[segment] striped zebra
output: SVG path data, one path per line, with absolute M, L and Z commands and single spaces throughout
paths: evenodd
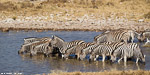
M 71 54 L 75 54 L 77 59 L 79 59 L 79 56 L 81 52 L 81 50 L 89 46 L 95 44 L 93 43 L 82 43 L 82 44 L 74 46 L 66 50 L 64 55 L 62 55 L 63 58 L 68 59 L 68 56 Z
M 96 59 L 98 56 L 102 56 L 102 60 L 104 63 L 105 59 L 106 56 L 111 56 L 114 50 L 123 45 L 125 43 L 123 42 L 113 42 L 111 43 L 106 43 L 98 45 L 91 53 L 90 56 L 90 60 L 92 60 L 96 61 Z
M 146 38 L 150 38 L 150 31 L 144 31 L 146 32 L 141 32 L 143 33 L 139 34 L 138 40 L 141 42 L 147 41 L 146 40 Z
M 23 53 L 31 53 L 31 50 L 33 50 L 33 47 L 40 44 L 40 43 L 45 42 L 43 43 L 48 42 L 50 42 L 52 40 L 50 39 L 46 39 L 48 40 L 43 41 L 45 40 L 41 41 L 33 41 L 29 43 L 24 44 L 22 45 L 20 51 L 19 49 L 18 54 Z
M 147 40 L 144 45 L 146 45 L 144 46 L 150 45 L 150 41 L 147 37 Z
M 31 46 L 31 50 L 30 48 L 31 52 L 31 56 L 34 55 L 36 55 L 38 53 L 43 53 L 44 54 L 48 51 L 52 52 L 52 48 L 50 46 L 50 42 L 51 40 L 47 41 L 42 41 L 35 43 L 34 42 Z
M 85 42 L 81 40 L 77 40 L 69 42 L 65 42 L 64 40 L 57 36 L 53 35 L 52 37 L 51 44 L 52 48 L 58 48 L 61 54 L 64 54 L 66 52 L 64 51 L 76 45 L 81 45 L 79 44 L 85 43 Z
M 30 38 L 25 38 L 24 40 L 24 44 L 34 43 L 36 41 L 47 41 L 52 39 L 48 37 L 39 38 L 33 37 L 28 37 Z
M 97 43 L 110 42 L 123 42 L 123 41 L 127 43 L 129 42 L 133 42 L 135 37 L 137 36 L 135 31 L 131 30 L 114 30 L 116 31 L 111 31 L 105 32 L 101 34 L 94 37 L 94 42 Z
M 82 60 L 86 57 L 86 55 L 90 54 L 94 48 L 95 48 L 100 44 L 94 44 L 92 45 L 91 45 L 83 49 L 82 49 L 80 54 L 79 59 Z
M 18 54 L 28 53 L 32 52 L 30 51 L 32 47 L 32 44 L 34 43 L 38 43 L 40 41 L 36 41 L 34 42 L 25 44 L 22 45 L 20 51 L 19 49 Z
M 134 43 L 128 43 L 130 44 L 125 44 L 117 48 L 113 53 L 111 59 L 113 61 L 115 61 L 117 57 L 121 58 L 117 61 L 120 62 L 123 58 L 125 63 L 126 63 L 127 59 L 128 58 L 132 58 L 132 57 L 136 58 L 136 63 L 138 63 L 139 59 L 143 61 L 144 63 L 145 61 L 145 56 L 140 48 L 138 44 Z

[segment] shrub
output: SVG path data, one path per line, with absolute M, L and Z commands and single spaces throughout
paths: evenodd
M 14 16 L 12 18 L 13 20 L 17 20 L 15 19 L 18 17 Z
M 24 2 L 22 3 L 21 4 L 21 8 L 33 7 L 35 5 L 32 3 L 28 2 Z
M 146 13 L 148 14 L 144 14 L 144 18 L 150 19 L 150 12 Z

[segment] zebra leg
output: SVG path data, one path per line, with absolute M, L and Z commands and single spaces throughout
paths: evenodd
M 96 55 L 96 58 L 100 57 L 98 56 L 100 55 Z
M 75 55 L 77 56 L 77 60 L 79 60 L 79 58 L 80 54 L 78 53 Z
M 100 55 L 96 55 L 96 58 L 95 56 L 94 61 L 96 61 L 99 56 Z
M 106 61 L 105 60 L 105 54 L 103 54 L 102 57 L 102 62 Z
M 123 58 L 121 57 L 118 61 L 119 64 L 120 62 Z
M 64 58 L 64 54 L 62 54 L 62 58 Z
M 136 61 L 137 64 L 139 59 L 139 58 L 137 58 Z
M 127 58 L 128 57 L 124 56 L 124 65 L 126 69 L 127 67 L 127 62 L 126 64 L 127 60 Z
M 128 62 L 127 61 L 127 57 L 125 55 L 124 57 L 124 63 Z

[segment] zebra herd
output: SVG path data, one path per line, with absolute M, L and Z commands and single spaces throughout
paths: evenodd
M 94 37 L 94 41 L 92 42 L 86 42 L 82 40 L 77 40 L 69 42 L 67 42 L 61 38 L 53 34 L 51 38 L 47 37 L 39 38 L 26 38 L 24 39 L 24 43 L 21 47 L 21 48 L 18 52 L 19 54 L 24 53 L 30 53 L 31 56 L 38 54 L 36 53 L 41 53 L 45 55 L 47 57 L 52 54 L 57 54 L 64 59 L 68 59 L 68 57 L 72 54 L 74 54 L 78 60 L 84 60 L 88 54 L 89 56 L 90 54 L 89 61 L 96 61 L 98 57 L 102 56 L 102 62 L 104 62 L 106 57 L 110 57 L 109 61 L 110 60 L 113 62 L 117 61 L 120 62 L 123 58 L 125 63 L 126 63 L 128 58 L 131 58 L 136 59 L 136 63 L 138 63 L 139 60 L 145 63 L 145 56 L 137 43 L 133 43 L 135 38 L 139 39 L 141 38 L 141 34 L 137 33 L 136 31 L 130 30 L 115 30 L 113 31 L 106 31 L 101 34 Z M 118 60 L 116 59 L 119 58 Z

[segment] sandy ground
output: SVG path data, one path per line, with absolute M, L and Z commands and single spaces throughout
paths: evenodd
M 136 70 L 123 71 L 119 71 L 113 70 L 115 71 L 111 71 L 97 72 L 56 72 L 48 74 L 49 75 L 150 75 L 150 71 Z M 43 75 L 47 75 L 45 74 L 40 74 Z M 39 74 L 38 74 L 36 75 L 41 75 Z
M 6 19 L 8 20 L 1 20 L 0 23 L 0 30 L 6 32 L 10 30 L 38 30 L 38 31 L 49 30 L 59 31 L 63 30 L 68 31 L 97 31 L 108 30 L 125 29 L 130 29 L 138 31 L 150 30 L 150 22 L 136 22 L 132 21 L 124 22 L 113 22 L 109 21 L 101 22 L 100 20 L 94 21 L 96 20 L 91 21 L 85 20 L 87 21 L 82 20 L 84 21 L 76 20 L 78 21 L 68 21 L 64 22 L 58 21 L 31 21 L 33 20 L 25 21 L 16 20 L 10 19 Z

